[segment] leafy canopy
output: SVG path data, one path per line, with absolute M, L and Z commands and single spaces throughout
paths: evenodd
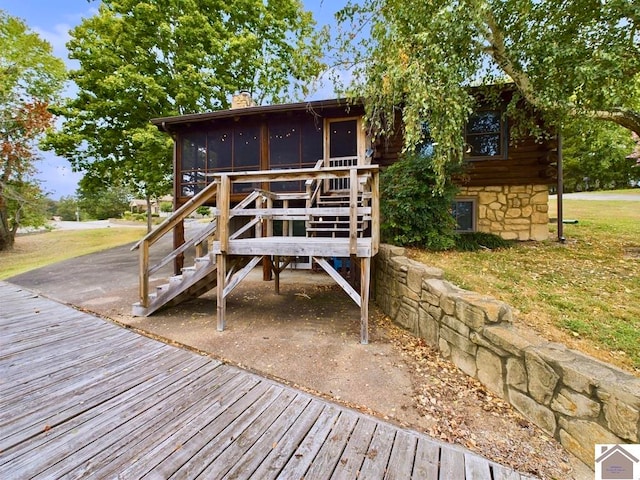
M 563 147 L 563 175 L 565 191 L 592 190 L 606 189 L 627 188 L 634 182 L 640 181 L 640 168 L 636 163 L 636 158 L 627 158 L 634 149 L 635 143 L 627 130 L 623 129 L 616 125 L 596 121 L 589 119 L 581 119 L 566 125 L 563 131 L 564 142 Z
M 311 14 L 303 10 L 299 0 L 184 0 L 178 1 L 142 0 L 103 0 L 96 15 L 85 20 L 73 30 L 68 45 L 70 57 L 79 61 L 80 68 L 70 73 L 78 88 L 78 94 L 59 111 L 66 119 L 60 132 L 49 137 L 48 146 L 70 161 L 76 170 L 87 172 L 110 183 L 125 185 L 139 196 L 151 198 L 166 194 L 170 189 L 172 169 L 171 140 L 149 123 L 150 118 L 208 111 L 228 107 L 231 93 L 246 89 L 260 102 L 279 102 L 300 91 L 320 70 L 320 47 Z
M 640 132 L 640 11 L 635 0 L 505 0 L 365 0 L 359 4 L 350 3 L 337 15 L 347 31 L 339 45 L 343 64 L 351 65 L 354 79 L 353 92 L 367 99 L 368 115 L 373 127 L 384 134 L 391 129 L 397 107 L 401 105 L 407 150 L 421 142 L 421 122 L 428 117 L 433 139 L 439 144 L 434 160 L 438 173 L 443 174 L 446 162 L 462 159 L 463 147 L 460 132 L 474 104 L 468 86 L 513 82 L 517 90 L 509 106 L 509 115 L 522 116 L 521 104 L 537 111 L 549 125 L 562 126 L 570 117 L 585 116 L 617 123 L 632 131 Z M 360 38 L 353 32 L 368 32 Z
M 38 185 L 32 178 L 35 168 L 37 142 L 52 123 L 53 117 L 48 108 L 51 102 L 55 100 L 62 88 L 65 77 L 64 63 L 52 54 L 52 46 L 28 28 L 26 24 L 0 10 L 0 251 L 13 247 L 17 230 L 21 225 L 35 226 L 44 222 L 44 197 Z

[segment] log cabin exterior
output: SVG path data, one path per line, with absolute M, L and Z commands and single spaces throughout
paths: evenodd
M 146 315 L 163 306 L 217 287 L 218 330 L 224 329 L 225 297 L 262 260 L 265 278 L 275 275 L 277 291 L 280 271 L 291 263 L 303 267 L 322 266 L 361 308 L 361 343 L 367 343 L 368 300 L 371 258 L 377 253 L 379 241 L 379 170 L 398 160 L 402 145 L 401 132 L 387 139 L 373 138 L 365 127 L 363 103 L 336 99 L 282 105 L 254 106 L 247 93 L 235 96 L 230 110 L 155 119 L 151 122 L 174 138 L 174 215 L 140 242 L 140 303 L 134 306 L 134 314 Z M 493 108 L 474 112 L 464 133 L 468 145 L 467 172 L 460 180 L 460 194 L 453 208 L 461 231 L 488 231 L 514 240 L 540 240 L 548 237 L 548 185 L 555 182 L 552 145 L 525 139 L 514 145 L 509 144 L 509 125 L 501 110 Z M 184 219 L 202 204 L 214 208 L 214 222 L 195 238 L 185 239 Z M 149 247 L 168 232 L 173 232 L 175 250 L 158 265 L 149 266 Z M 176 278 L 153 294 L 149 292 L 149 275 L 173 260 L 176 266 Z M 196 267 L 183 268 L 182 257 L 188 247 L 196 246 Z M 350 266 L 348 279 L 344 279 L 344 265 Z
M 191 115 L 153 120 L 157 127 L 168 132 L 176 139 L 174 195 L 176 207 L 181 206 L 206 184 L 212 173 L 228 171 L 313 168 L 321 158 L 326 166 L 377 165 L 382 169 L 397 161 L 403 146 L 401 129 L 391 138 L 374 138 L 367 133 L 363 122 L 364 108 L 361 103 L 336 100 L 327 100 L 284 105 L 238 108 L 198 115 Z M 494 233 L 508 239 L 523 240 L 545 240 L 549 236 L 547 207 L 549 186 L 557 183 L 555 140 L 541 142 L 530 136 L 511 143 L 509 138 L 513 125 L 511 119 L 504 119 L 501 108 L 487 107 L 474 113 L 464 133 L 468 149 L 465 159 L 465 173 L 457 181 L 459 188 L 456 209 L 461 231 L 476 231 Z M 280 192 L 302 190 L 301 184 L 290 183 L 277 186 Z M 246 137 L 238 151 L 231 151 L 230 144 Z M 232 201 L 239 201 L 243 193 L 237 186 L 232 195 Z M 222 165 L 219 158 L 229 159 Z M 253 187 L 246 185 L 244 194 Z M 506 105 L 508 90 L 504 95 Z M 225 147 L 218 147 L 226 141 Z

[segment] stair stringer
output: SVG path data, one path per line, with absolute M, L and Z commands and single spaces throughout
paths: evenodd
M 132 313 L 135 316 L 148 316 L 160 309 L 166 307 L 175 306 L 186 300 L 197 297 L 216 287 L 217 283 L 217 267 L 214 260 L 206 256 L 197 259 L 197 267 L 190 267 L 183 269 L 182 275 L 173 277 L 169 283 L 158 287 L 157 292 L 149 295 L 147 308 L 138 303 L 133 304 Z

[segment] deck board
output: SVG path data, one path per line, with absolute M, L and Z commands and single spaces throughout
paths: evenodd
M 369 479 L 400 478 L 505 478 L 519 480 L 526 477 L 471 453 L 433 440 L 427 436 L 398 427 L 199 354 L 153 340 L 93 316 L 28 292 L 10 283 L 0 283 L 0 478 L 85 478 L 160 479 L 225 478 L 232 479 L 365 478 Z

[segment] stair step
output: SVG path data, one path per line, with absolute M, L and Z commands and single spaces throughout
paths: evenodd
M 324 219 L 320 220 L 310 220 L 308 223 L 311 225 L 342 225 L 347 226 L 351 225 L 349 220 L 338 219 L 334 220 L 328 219 Z M 356 222 L 356 223 L 361 226 L 366 222 L 364 221 L 360 220 Z
M 169 277 L 169 283 L 172 285 L 180 284 L 181 283 L 183 279 L 183 275 L 179 274 L 180 275 L 176 275 Z
M 141 317 L 146 316 L 148 310 L 139 303 L 141 302 L 137 302 L 132 305 L 132 312 L 133 316 L 137 316 Z
M 351 229 L 347 228 L 308 228 L 307 231 L 310 232 L 340 232 L 349 233 Z M 359 227 L 356 231 L 360 233 L 364 231 L 364 229 L 360 228 Z
M 168 282 L 167 284 L 163 284 L 156 287 L 156 289 L 157 293 L 161 293 L 169 289 L 171 285 Z

